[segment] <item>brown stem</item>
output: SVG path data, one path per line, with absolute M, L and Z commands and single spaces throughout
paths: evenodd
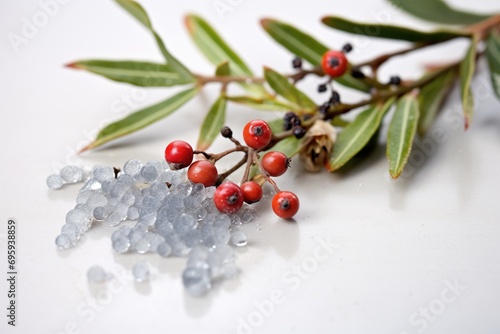
M 249 176 L 251 165 L 252 167 L 253 161 L 254 149 L 250 148 L 249 149 L 247 153 L 247 158 L 245 170 L 241 181 L 240 184 L 240 185 L 247 181 Z
M 225 172 L 219 175 L 217 179 L 217 185 L 221 184 L 227 177 L 237 170 L 246 163 L 248 157 L 248 153 L 249 152 L 245 151 L 245 156 L 235 165 L 232 168 Z
M 330 108 L 329 112 L 324 115 L 324 119 L 329 119 L 337 115 L 343 114 L 360 107 L 389 99 L 391 97 L 400 96 L 405 94 L 417 88 L 421 88 L 445 72 L 454 68 L 457 68 L 460 64 L 460 62 L 455 62 L 432 73 L 428 75 L 405 86 L 400 86 L 397 90 L 380 92 L 380 93 L 374 96 L 369 99 L 361 101 L 357 103 L 351 104 L 341 104 Z
M 471 34 L 472 35 L 477 35 L 481 38 L 479 39 L 484 39 L 492 28 L 499 28 L 500 24 L 500 14 L 497 14 L 477 23 L 474 24 L 467 27 L 466 27 L 464 31 Z

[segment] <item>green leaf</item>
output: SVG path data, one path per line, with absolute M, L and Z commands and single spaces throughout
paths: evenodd
M 299 153 L 301 142 L 302 144 L 302 139 L 298 139 L 293 136 L 291 136 L 278 142 L 277 144 L 272 147 L 272 151 L 279 151 L 283 153 L 288 157 L 292 157 Z
M 289 82 L 289 79 L 283 76 L 277 72 L 269 68 L 265 67 L 264 70 L 264 76 L 266 81 L 275 92 L 296 105 L 300 106 L 309 111 L 313 111 L 317 109 L 316 105 L 313 101 L 297 88 Z
M 203 54 L 214 64 L 219 64 L 225 61 L 228 61 L 230 66 L 230 71 L 232 75 L 246 77 L 252 77 L 253 73 L 245 63 L 219 35 L 205 20 L 198 16 L 190 14 L 186 16 L 185 23 L 189 33 L 195 43 Z M 241 86 L 258 96 L 265 96 L 267 93 L 261 84 L 251 84 L 241 83 Z
M 427 21 L 453 25 L 466 25 L 473 24 L 488 18 L 488 15 L 485 15 L 462 11 L 449 6 L 442 0 L 389 0 L 392 4 L 401 9 L 414 16 Z
M 292 110 L 298 112 L 304 112 L 304 110 L 298 106 L 286 103 L 287 102 L 280 101 L 272 97 L 258 98 L 247 96 L 226 96 L 226 100 L 233 102 L 249 106 L 257 109 L 269 111 L 288 111 Z
M 304 59 L 314 66 L 318 67 L 320 66 L 323 55 L 329 48 L 318 41 L 309 35 L 288 24 L 272 19 L 261 19 L 261 25 L 265 30 L 273 39 L 295 55 L 296 55 Z M 370 87 L 362 81 L 354 78 L 348 73 L 334 80 L 347 87 L 366 92 L 370 91 Z
M 383 104 L 373 105 L 362 112 L 349 124 L 341 131 L 334 145 L 327 167 L 330 172 L 336 171 L 342 167 L 367 145 L 370 140 L 377 131 L 383 118 L 394 102 L 394 99 L 390 99 Z
M 271 19 L 261 19 L 261 25 L 272 38 L 291 52 L 296 55 L 304 59 L 314 66 L 320 66 L 323 54 L 328 51 L 328 47 L 327 47 L 309 35 L 288 24 Z
M 497 96 L 500 100 L 500 33 L 493 30 L 490 34 L 487 40 L 486 50 L 489 66 L 492 84 L 492 85 Z
M 211 107 L 204 120 L 201 127 L 197 147 L 198 150 L 206 150 L 213 142 L 219 134 L 221 129 L 224 125 L 226 113 L 226 99 L 222 96 L 220 96 Z
M 176 72 L 173 72 L 170 67 L 164 64 L 160 64 L 148 62 L 132 61 L 119 61 L 97 60 L 81 60 L 65 66 L 75 69 L 82 69 L 105 77 L 115 81 L 122 82 L 144 87 L 162 87 L 187 84 L 193 82 L 192 78 L 187 78 Z
M 413 42 L 421 42 L 426 43 L 446 40 L 469 35 L 458 31 L 444 30 L 440 30 L 429 32 L 424 32 L 398 26 L 381 24 L 363 23 L 351 21 L 340 17 L 333 16 L 323 17 L 322 22 L 329 27 L 339 30 L 355 34 L 373 37 L 402 40 Z
M 144 26 L 151 32 L 159 48 L 166 60 L 169 71 L 175 72 L 185 79 L 194 82 L 195 79 L 191 72 L 168 51 L 164 43 L 161 38 L 154 29 L 150 20 L 146 12 L 142 6 L 135 1 L 131 0 L 115 0 L 120 6 L 133 16 Z
M 118 121 L 111 123 L 101 130 L 94 141 L 82 150 L 83 151 L 98 147 L 110 141 L 134 132 L 143 128 L 169 115 L 195 96 L 198 92 L 198 88 L 191 88 L 181 92 L 159 103 L 133 113 Z
M 386 153 L 389 161 L 389 171 L 392 178 L 397 179 L 401 174 L 408 160 L 411 150 L 418 122 L 419 112 L 418 100 L 413 94 L 407 94 L 401 98 L 398 102 L 396 109 L 389 126 L 387 141 L 387 149 Z
M 462 104 L 464 112 L 465 125 L 465 129 L 467 129 L 472 121 L 474 108 L 474 102 L 472 93 L 471 88 L 471 84 L 473 76 L 475 71 L 476 57 L 476 51 L 478 40 L 476 35 L 472 40 L 469 48 L 462 62 L 461 62 L 459 71 L 460 73 L 460 88 L 462 100 Z
M 225 61 L 221 63 L 216 67 L 215 74 L 217 76 L 229 76 L 230 74 L 230 69 L 229 62 L 227 61 Z
M 419 95 L 419 103 L 420 115 L 418 125 L 418 131 L 421 136 L 425 135 L 425 134 L 435 120 L 437 114 L 444 103 L 448 94 L 453 86 L 454 80 L 456 76 L 456 70 L 448 70 L 423 87 Z
M 273 134 L 278 134 L 284 131 L 283 126 L 283 124 L 284 122 L 282 117 L 267 121 L 267 122 Z

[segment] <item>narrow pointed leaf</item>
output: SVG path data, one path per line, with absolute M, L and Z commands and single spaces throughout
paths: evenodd
M 340 132 L 334 145 L 327 167 L 330 172 L 336 171 L 342 167 L 367 145 L 370 140 L 379 128 L 383 118 L 394 102 L 393 98 L 382 104 L 372 105 L 361 113 L 349 124 Z
M 226 101 L 224 97 L 220 96 L 211 107 L 204 120 L 201 127 L 197 147 L 198 150 L 206 150 L 213 142 L 219 134 L 221 129 L 224 125 L 226 113 Z
M 489 36 L 487 41 L 486 52 L 488 59 L 489 66 L 492 85 L 497 96 L 500 100 L 500 32 L 492 31 Z
M 389 171 L 392 178 L 397 179 L 401 174 L 409 158 L 418 122 L 419 112 L 418 101 L 416 97 L 411 94 L 407 94 L 399 100 L 390 124 L 389 127 L 387 141 L 387 149 L 386 153 L 389 161 Z
M 289 82 L 289 79 L 283 76 L 277 72 L 269 68 L 264 67 L 264 76 L 266 81 L 275 92 L 283 97 L 289 101 L 310 111 L 313 111 L 317 109 L 316 105 L 313 101 L 297 88 Z
M 249 106 L 253 108 L 269 111 L 287 111 L 306 112 L 299 106 L 290 104 L 276 99 L 272 97 L 258 98 L 247 96 L 226 96 L 226 100 L 233 102 Z
M 292 53 L 304 59 L 314 66 L 319 67 L 321 63 L 322 56 L 329 48 L 318 41 L 311 36 L 288 24 L 272 19 L 261 19 L 261 25 L 272 38 Z M 370 88 L 367 84 L 360 80 L 354 78 L 348 73 L 334 80 L 345 86 L 361 91 L 368 92 Z
M 135 1 L 131 0 L 115 0 L 118 4 L 130 14 L 135 17 L 138 21 L 150 31 L 154 38 L 159 48 L 166 60 L 168 66 L 170 70 L 177 73 L 186 80 L 191 80 L 189 81 L 194 82 L 195 78 L 189 70 L 168 51 L 164 43 L 161 38 L 154 29 L 152 25 L 151 21 L 143 7 Z
M 447 40 L 468 35 L 458 31 L 444 30 L 440 30 L 429 32 L 424 32 L 399 26 L 371 23 L 363 23 L 351 21 L 340 17 L 332 16 L 327 16 L 322 19 L 323 24 L 335 29 L 355 34 L 374 37 L 409 41 L 412 42 L 422 42 L 426 43 Z
M 231 74 L 236 76 L 249 77 L 254 76 L 251 70 L 241 58 L 220 36 L 205 20 L 198 16 L 194 15 L 188 15 L 185 19 L 185 23 L 189 33 L 193 40 L 200 50 L 212 63 L 217 65 L 225 61 L 229 61 L 230 70 Z M 262 85 L 258 84 L 250 84 L 242 83 L 241 86 L 253 93 L 259 96 L 268 95 Z
M 472 121 L 474 108 L 474 102 L 472 93 L 471 88 L 471 84 L 473 76 L 475 71 L 476 57 L 476 51 L 478 40 L 475 36 L 471 41 L 470 46 L 463 60 L 460 65 L 460 87 L 465 123 L 465 129 L 467 129 Z
M 425 135 L 425 134 L 432 124 L 445 101 L 453 85 L 456 74 L 456 70 L 448 70 L 428 84 L 423 87 L 419 95 L 419 103 L 420 115 L 418 125 L 418 131 L 421 136 Z
M 118 121 L 111 123 L 101 130 L 94 141 L 83 150 L 86 150 L 98 147 L 110 141 L 141 129 L 169 115 L 195 96 L 198 92 L 198 88 L 191 88 L 181 92 L 159 103 L 133 113 Z
M 97 60 L 82 60 L 67 65 L 67 67 L 85 70 L 105 77 L 112 80 L 131 84 L 144 87 L 162 87 L 187 84 L 193 82 L 193 80 L 185 77 L 176 72 L 172 71 L 170 67 L 164 64 L 160 64 L 148 62 L 132 61 L 119 61 Z
M 466 25 L 473 24 L 488 18 L 488 15 L 478 14 L 471 12 L 462 11 L 449 6 L 444 0 L 420 0 L 416 1 L 412 0 L 389 0 L 392 4 L 401 9 L 414 16 L 424 20 L 443 24 L 458 25 Z

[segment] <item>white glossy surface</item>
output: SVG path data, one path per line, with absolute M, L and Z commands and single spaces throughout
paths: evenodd
M 498 202 L 500 191 L 500 104 L 492 94 L 484 68 L 475 81 L 479 85 L 477 111 L 471 129 L 465 133 L 451 115 L 460 101 L 456 89 L 434 128 L 445 132 L 446 138 L 423 157 L 423 165 L 410 176 L 396 182 L 388 181 L 383 146 L 367 161 L 341 174 L 304 174 L 298 161 L 278 182 L 282 187 L 296 191 L 303 204 L 294 224 L 278 221 L 265 203 L 260 211 L 261 230 L 256 232 L 254 224 L 245 227 L 250 237 L 249 245 L 239 253 L 237 263 L 243 272 L 237 280 L 221 283 L 206 298 L 194 299 L 184 292 L 180 278 L 184 260 L 135 255 L 115 255 L 110 247 L 111 228 L 100 226 L 91 230 L 79 247 L 69 251 L 57 251 L 53 241 L 73 205 L 78 187 L 72 186 L 60 191 L 48 191 L 44 178 L 66 163 L 122 165 L 128 158 L 159 159 L 167 142 L 178 137 L 195 143 L 199 119 L 217 92 L 211 88 L 170 118 L 112 145 L 113 149 L 77 156 L 73 152 L 94 135 L 100 120 L 115 119 L 129 111 L 152 103 L 171 93 L 160 89 L 142 90 L 85 73 L 63 69 L 62 64 L 81 58 L 161 59 L 153 41 L 144 30 L 111 1 L 70 1 L 15 54 L 6 37 L 9 32 L 19 33 L 25 16 L 30 18 L 41 9 L 37 1 L 8 1 L 0 3 L 1 94 L 2 176 L 1 202 L 3 223 L 11 216 L 18 220 L 19 273 L 18 328 L 5 325 L 5 280 L 0 283 L 2 312 L 0 326 L 1 333 L 270 333 L 498 333 L 500 300 L 500 210 Z M 291 56 L 272 41 L 258 28 L 258 17 L 270 16 L 293 22 L 336 48 L 351 39 L 356 49 L 351 58 L 359 60 L 399 47 L 400 43 L 358 39 L 322 27 L 318 20 L 324 13 L 334 13 L 360 20 L 379 20 L 425 28 L 429 26 L 390 9 L 383 1 L 232 1 L 238 5 L 221 20 L 210 1 L 187 2 L 142 0 L 172 52 L 198 72 L 210 73 L 212 67 L 198 54 L 182 27 L 182 15 L 187 12 L 198 12 L 214 24 L 257 72 L 262 63 L 287 72 Z M 88 285 L 85 271 L 94 264 L 129 275 L 134 262 L 145 258 L 153 267 L 150 284 L 135 284 L 128 277 L 103 285 Z M 419 53 L 411 64 L 400 58 L 381 72 L 386 77 L 393 73 L 411 76 L 418 74 L 418 65 L 444 56 L 455 57 L 463 52 L 463 43 L 457 42 L 444 49 Z M 228 120 L 235 132 L 254 116 L 250 110 L 231 105 Z M 497 0 L 474 1 L 476 9 L 498 9 Z M 2 223 L 1 269 L 5 272 L 5 227 Z M 308 80 L 300 86 L 314 93 L 316 80 Z M 455 295 L 447 288 L 456 280 L 461 287 Z M 428 320 L 419 312 L 429 307 L 433 309 Z M 357 95 L 343 90 L 343 99 L 350 100 Z M 241 319 L 259 326 L 242 328 Z M 219 139 L 214 149 L 226 147 L 227 143 Z M 301 265 L 311 273 L 295 273 Z M 258 311 L 264 299 L 268 309 Z M 269 308 L 271 296 L 278 302 Z M 467 7 L 466 3 L 455 0 L 455 4 Z M 330 239 L 334 246 L 322 247 Z M 273 117 L 263 113 L 258 117 Z

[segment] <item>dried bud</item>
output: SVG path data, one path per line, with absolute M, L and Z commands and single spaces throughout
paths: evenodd
M 306 170 L 313 172 L 319 171 L 325 164 L 328 160 L 334 143 L 336 139 L 336 132 L 333 126 L 329 123 L 322 120 L 316 120 L 312 127 L 306 133 L 300 149 L 300 158 L 304 161 Z
M 222 127 L 221 131 L 220 131 L 222 136 L 225 138 L 232 138 L 233 132 L 232 134 L 232 130 L 227 126 L 223 126 L 225 127 Z

